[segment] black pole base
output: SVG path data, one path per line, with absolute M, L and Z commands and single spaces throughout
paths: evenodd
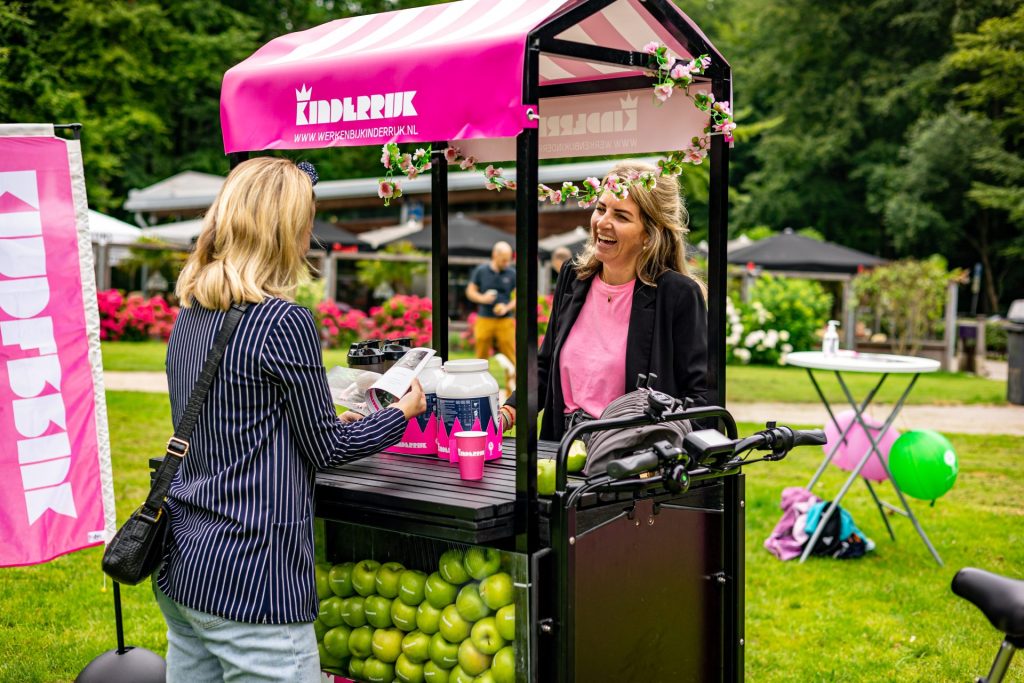
M 86 666 L 75 679 L 76 683 L 164 683 L 166 678 L 166 664 L 163 658 L 153 652 L 143 648 L 127 647 L 122 652 L 115 649 L 102 653 Z

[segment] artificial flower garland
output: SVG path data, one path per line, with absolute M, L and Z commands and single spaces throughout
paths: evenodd
M 579 185 L 564 181 L 558 190 L 540 183 L 538 190 L 538 200 L 560 205 L 574 199 L 583 208 L 593 206 L 604 191 L 611 192 L 617 199 L 624 199 L 634 184 L 649 190 L 655 188 L 657 177 L 680 176 L 685 164 L 701 165 L 710 148 L 710 140 L 713 135 L 722 135 L 726 142 L 732 142 L 736 126 L 729 101 L 717 102 L 712 94 L 692 93 L 688 90 L 696 75 L 703 75 L 711 64 L 710 56 L 703 54 L 687 62 L 678 59 L 669 52 L 666 45 L 654 41 L 644 46 L 643 52 L 649 55 L 649 65 L 655 79 L 654 95 L 663 104 L 679 89 L 700 110 L 710 116 L 702 135 L 693 137 L 688 149 L 671 152 L 657 163 L 659 173 L 632 173 L 624 177 L 613 174 L 602 181 L 594 177 L 587 178 Z M 431 148 L 417 148 L 413 154 L 403 153 L 395 142 L 383 145 L 381 161 L 386 170 L 385 177 L 379 180 L 378 194 L 388 207 L 391 199 L 402 196 L 401 181 L 392 178 L 396 169 L 412 179 L 431 168 Z M 516 189 L 516 181 L 504 178 L 503 169 L 489 164 L 484 172 L 486 190 Z M 465 157 L 457 147 L 450 146 L 445 149 L 444 158 L 449 165 L 458 164 L 462 170 L 475 171 L 477 162 L 473 156 Z

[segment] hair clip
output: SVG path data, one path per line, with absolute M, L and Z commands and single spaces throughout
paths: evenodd
M 307 161 L 301 161 L 296 164 L 297 168 L 305 173 L 309 176 L 312 185 L 314 186 L 318 183 L 319 177 L 317 172 L 313 164 Z

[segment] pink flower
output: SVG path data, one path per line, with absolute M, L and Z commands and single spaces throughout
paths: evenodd
M 496 177 L 501 177 L 503 173 L 503 169 L 499 168 L 496 169 L 493 165 L 488 165 L 485 170 L 485 175 L 487 179 L 492 179 Z
M 691 79 L 691 70 L 693 63 L 692 61 L 688 64 L 677 64 L 670 70 L 670 77 L 675 80 Z
M 666 102 L 672 95 L 674 85 L 670 82 L 658 85 L 655 89 L 655 96 L 662 102 Z
M 391 155 L 387 144 L 382 149 L 381 163 L 387 168 L 391 169 Z
M 460 166 L 461 170 L 474 170 L 476 162 L 475 157 L 469 156 L 461 161 Z
M 582 182 L 591 188 L 596 191 L 600 189 L 600 181 L 595 177 L 588 177 Z
M 644 46 L 642 51 L 647 54 L 651 54 L 652 55 L 656 54 L 661 45 L 658 41 L 651 41 Z
M 379 183 L 378 192 L 378 196 L 383 199 L 389 199 L 394 196 L 396 184 L 386 180 Z
M 515 190 L 517 186 L 517 184 L 515 180 L 510 180 L 506 182 L 506 188 L 511 190 Z
M 416 161 L 427 155 L 426 149 L 419 148 L 415 150 L 413 157 Z
M 708 56 L 704 56 L 700 58 L 700 67 L 702 71 L 708 69 L 711 64 L 711 58 Z
M 621 177 L 613 174 L 606 179 L 604 184 L 606 189 L 616 195 L 624 190 L 620 184 Z
M 687 162 L 696 165 L 700 165 L 707 154 L 706 150 L 698 148 L 691 148 L 686 151 L 685 160 Z
M 421 171 L 426 171 L 431 169 L 432 167 L 432 163 L 428 161 L 422 166 Z
M 455 163 L 460 155 L 460 151 L 456 147 L 450 146 L 445 149 L 444 155 L 446 160 L 449 164 Z
M 731 106 L 730 101 L 720 101 L 714 103 L 713 108 L 715 110 L 727 117 L 732 115 Z
M 737 126 L 734 122 L 726 120 L 721 123 L 715 125 L 714 128 L 717 131 L 727 136 L 731 136 L 733 130 L 735 130 Z
M 553 191 L 551 195 L 551 202 L 555 204 L 561 204 L 563 200 L 562 191 Z
M 484 183 L 487 190 L 496 190 L 499 188 L 498 187 L 495 183 L 488 181 Z

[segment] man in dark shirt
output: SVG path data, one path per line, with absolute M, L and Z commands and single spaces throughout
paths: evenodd
M 509 244 L 503 241 L 494 244 L 490 262 L 478 266 L 473 270 L 466 291 L 467 298 L 478 305 L 477 318 L 474 329 L 476 357 L 485 359 L 490 356 L 492 347 L 512 361 L 515 357 L 514 300 L 512 296 L 515 289 L 516 275 L 515 268 L 511 266 L 512 250 Z

